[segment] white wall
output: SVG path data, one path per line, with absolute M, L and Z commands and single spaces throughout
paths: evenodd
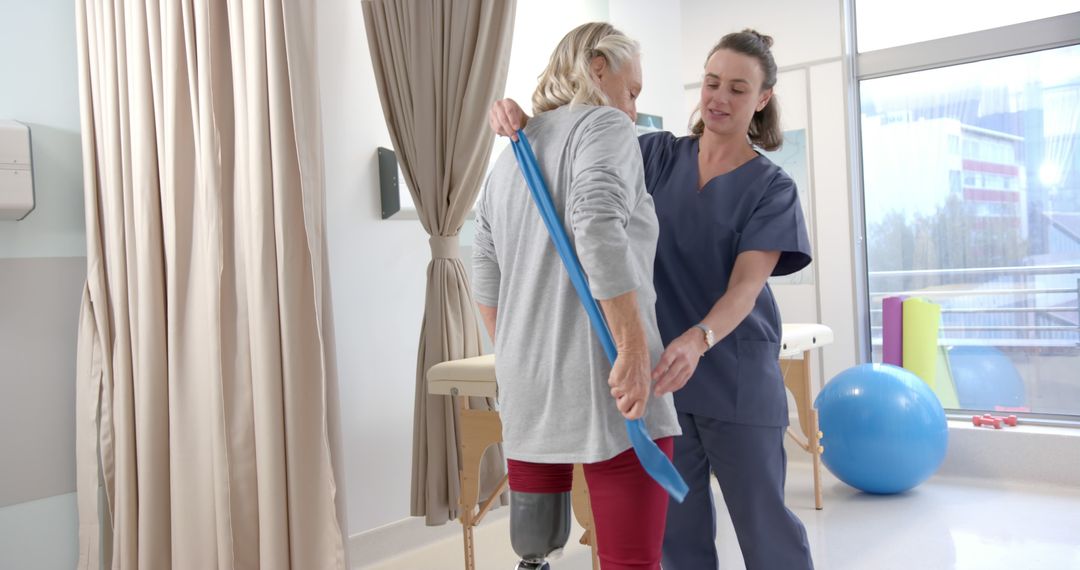
M 637 108 L 639 112 L 663 116 L 664 128 L 680 135 L 686 133 L 688 111 L 683 101 L 680 68 L 677 64 L 681 56 L 680 43 L 672 39 L 682 36 L 682 22 L 680 2 L 658 2 L 654 0 L 610 0 L 610 22 L 626 34 L 640 42 L 642 55 L 643 89 L 637 102 Z
M 761 0 L 754 2 L 719 2 L 715 0 L 682 0 L 683 31 L 682 42 L 683 57 L 682 66 L 684 83 L 700 82 L 706 54 L 725 34 L 749 27 L 775 38 L 773 53 L 778 65 L 782 67 L 840 57 L 842 47 L 841 0 Z
M 812 134 L 811 152 L 814 171 L 816 234 L 815 239 L 815 261 L 819 278 L 817 292 L 820 321 L 834 329 L 835 343 L 822 351 L 822 382 L 857 363 L 857 348 L 853 257 L 854 237 L 851 209 L 852 199 L 848 169 L 847 130 L 842 62 L 835 61 L 810 67 Z
M 57 570 L 74 568 L 78 557 L 77 531 L 78 527 L 76 495 L 72 493 L 27 502 L 0 509 L 0 568 L 14 570 Z
M 776 87 L 774 88 L 775 98 L 780 103 L 782 129 L 786 131 L 804 129 L 807 135 L 806 146 L 808 154 L 805 161 L 807 167 L 808 187 L 802 187 L 803 181 L 797 180 L 800 186 L 799 190 L 804 200 L 803 207 L 807 215 L 808 227 L 812 241 L 817 233 L 817 224 L 813 215 L 815 198 L 813 178 L 814 166 L 812 160 L 813 130 L 811 126 L 810 103 L 807 96 L 810 85 L 808 70 L 803 68 L 798 68 L 779 73 Z M 811 265 L 809 269 L 810 278 L 807 283 L 798 284 L 773 282 L 771 286 L 781 308 L 784 321 L 793 323 L 820 322 L 817 298 L 817 285 L 820 281 L 816 265 Z M 696 102 L 699 88 L 687 89 L 694 94 Z
M 318 51 L 326 175 L 328 244 L 336 330 L 349 524 L 353 533 L 408 516 L 412 434 L 411 423 L 418 333 L 422 316 L 426 265 L 430 255 L 426 236 L 417 221 L 380 221 L 376 146 L 391 147 L 375 85 L 360 2 L 349 0 L 322 0 L 318 5 Z
M 74 463 L 74 397 L 75 341 L 79 299 L 86 270 L 74 3 L 69 0 L 0 0 L 0 101 L 0 118 L 21 121 L 31 128 L 37 208 L 23 221 L 0 221 L 0 458 L 0 568 L 26 570 L 70 568 L 75 564 L 77 546 Z
M 36 201 L 36 209 L 21 222 L 0 222 L 0 258 L 57 257 L 85 257 L 84 216 L 83 212 L 79 106 L 74 3 L 66 0 L 39 0 L 32 2 L 16 0 L 0 0 L 0 44 L 4 55 L 0 60 L 0 119 L 13 119 L 27 124 L 31 129 Z

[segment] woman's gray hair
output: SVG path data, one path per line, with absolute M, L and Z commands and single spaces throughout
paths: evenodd
M 602 56 L 613 71 L 617 72 L 640 55 L 639 43 L 607 23 L 594 22 L 582 25 L 572 30 L 561 40 L 551 56 L 547 67 L 538 79 L 539 83 L 532 97 L 533 113 L 537 114 L 569 104 L 609 105 L 609 100 L 597 84 L 591 72 L 591 61 L 598 56 Z

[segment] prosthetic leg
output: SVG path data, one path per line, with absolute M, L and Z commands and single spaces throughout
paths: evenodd
M 510 528 L 512 548 L 521 559 L 515 570 L 550 570 L 550 566 L 545 560 L 550 556 L 560 554 L 569 537 L 571 522 L 571 493 L 532 493 L 511 491 L 511 513 Z

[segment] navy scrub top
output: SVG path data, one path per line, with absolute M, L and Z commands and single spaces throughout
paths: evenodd
M 654 199 L 660 229 L 655 262 L 656 308 L 660 332 L 665 346 L 703 319 L 725 292 L 738 254 L 750 250 L 782 252 L 772 276 L 788 275 L 805 267 L 811 262 L 811 248 L 794 180 L 761 154 L 730 172 L 710 179 L 698 193 L 698 139 L 659 132 L 639 136 L 648 191 Z M 778 361 L 782 321 L 770 287 L 764 286 L 749 316 L 705 354 L 687 385 L 674 394 L 677 411 L 735 423 L 766 426 L 788 425 L 787 399 Z

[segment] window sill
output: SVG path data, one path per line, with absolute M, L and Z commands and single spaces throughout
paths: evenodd
M 949 421 L 949 439 L 946 457 L 936 475 L 957 478 L 979 479 L 1035 485 L 1049 485 L 1077 487 L 1080 483 L 1080 429 L 1072 427 L 1025 425 L 997 429 L 973 426 L 969 418 L 966 422 L 958 419 Z M 811 456 L 785 437 L 789 461 L 809 461 Z
M 1080 482 L 1077 467 L 1080 463 L 1080 430 L 1073 427 L 1032 425 L 1021 425 L 999 429 L 973 426 L 969 420 L 949 420 L 949 444 L 947 454 L 938 474 L 948 476 L 979 478 L 1045 485 L 1077 486 Z

